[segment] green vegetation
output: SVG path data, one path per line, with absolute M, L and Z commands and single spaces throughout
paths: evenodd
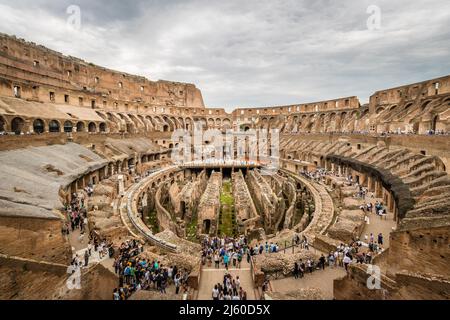
M 192 242 L 198 242 L 197 235 L 197 222 L 198 224 L 197 214 L 198 213 L 194 212 L 192 218 L 190 222 L 186 227 L 186 234 L 187 240 L 191 241 Z
M 160 232 L 159 225 L 157 219 L 157 215 L 155 210 L 151 211 L 150 211 L 147 217 L 145 222 L 147 226 L 151 229 L 154 234 L 156 234 Z
M 220 236 L 226 236 L 235 237 L 237 229 L 236 222 L 236 218 L 234 210 L 234 198 L 231 191 L 231 181 L 228 180 L 223 182 L 222 192 L 220 196 L 221 208 L 219 219 L 219 228 L 218 232 Z

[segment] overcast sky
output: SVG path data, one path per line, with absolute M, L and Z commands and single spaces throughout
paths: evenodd
M 265 0 L 227 1 L 195 0 L 191 1 L 163 0 L 148 1 L 92 0 L 49 1 L 29 0 L 0 1 L 0 32 L 11 34 L 102 66 L 148 77 L 151 81 L 160 79 L 195 83 L 202 91 L 205 103 L 209 107 L 223 107 L 230 111 L 236 107 L 252 107 L 303 103 L 356 95 L 365 103 L 374 91 L 450 74 L 450 1 L 446 0 L 357 0 L 339 1 L 323 0 L 297 1 Z M 66 11 L 70 5 L 78 5 L 81 10 L 81 26 L 79 30 L 66 26 L 69 16 Z M 379 30 L 368 30 L 367 21 L 371 15 L 366 10 L 372 4 L 381 9 L 381 25 Z

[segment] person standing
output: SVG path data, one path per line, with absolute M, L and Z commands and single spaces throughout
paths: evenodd
M 89 262 L 89 254 L 88 250 L 86 250 L 84 256 L 85 263 L 85 267 L 87 267 Z
M 174 281 L 176 289 L 175 294 L 178 295 L 179 293 L 181 281 L 180 280 L 181 277 L 179 273 L 178 272 L 175 276 Z
M 383 237 L 382 233 L 379 233 L 378 238 L 378 243 L 379 245 L 383 245 Z
M 212 296 L 213 300 L 219 300 L 219 291 L 217 285 L 215 285 L 212 291 Z
M 348 265 L 351 263 L 352 259 L 347 255 L 346 254 L 343 260 L 344 266 L 346 271 L 348 271 Z
M 297 262 L 294 263 L 294 268 L 293 272 L 295 280 L 296 279 L 298 279 L 299 273 L 299 267 Z
M 326 259 L 323 254 L 322 254 L 320 258 L 319 257 L 320 267 L 322 267 L 323 270 L 325 270 L 325 267 Z

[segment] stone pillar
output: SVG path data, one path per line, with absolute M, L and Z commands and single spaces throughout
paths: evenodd
M 375 197 L 380 198 L 382 197 L 382 188 L 381 184 L 379 180 L 378 179 L 375 183 Z
M 373 183 L 372 176 L 368 175 L 367 178 L 367 185 L 368 185 L 367 187 L 368 191 L 373 192 L 372 183 Z

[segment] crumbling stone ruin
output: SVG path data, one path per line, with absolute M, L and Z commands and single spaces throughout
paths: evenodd
M 380 233 L 384 238 L 372 252 L 370 263 L 380 268 L 381 290 L 369 290 L 366 284 L 369 263 L 351 263 L 346 267 L 314 271 L 319 279 L 323 276 L 334 289 L 326 291 L 319 281 L 306 287 L 267 292 L 267 299 L 322 299 L 325 295 L 337 299 L 449 299 L 450 285 L 449 273 L 450 195 L 450 75 L 372 93 L 368 104 L 361 104 L 357 97 L 343 97 L 325 101 L 273 107 L 239 108 L 230 113 L 221 108 L 205 108 L 200 90 L 192 84 L 157 81 L 104 68 L 1 33 L 0 44 L 0 299 L 109 299 L 119 280 L 112 267 L 112 261 L 89 264 L 82 273 L 83 290 L 76 292 L 67 290 L 68 269 L 74 257 L 87 249 L 78 230 L 66 235 L 65 228 L 73 221 L 67 206 L 81 198 L 87 214 L 87 235 L 111 242 L 114 259 L 124 241 L 135 240 L 141 247 L 139 257 L 177 265 L 187 270 L 191 296 L 198 295 L 205 266 L 201 260 L 201 240 L 218 235 L 224 223 L 220 218 L 224 213 L 223 198 L 227 197 L 228 223 L 237 227 L 237 236 L 246 236 L 250 246 L 263 249 L 243 269 L 258 292 L 266 279 L 274 281 L 292 278 L 295 262 L 320 259 L 346 246 L 357 245 L 365 255 Z M 228 129 L 242 130 L 279 129 L 279 167 L 267 176 L 268 160 L 276 156 L 259 155 L 253 163 L 234 153 L 223 159 L 205 157 L 197 162 L 179 164 L 172 159 L 182 141 L 172 141 L 172 132 L 184 128 L 187 138 L 194 128 L 218 129 L 219 138 Z M 157 298 L 148 292 L 135 295 L 135 299 Z M 266 243 L 279 247 L 278 252 L 267 252 Z M 197 148 L 210 150 L 209 140 Z M 341 270 L 344 274 L 329 275 L 329 270 Z M 367 208 L 368 203 L 380 205 L 378 210 Z M 232 186 L 225 195 L 223 185 Z
M 197 229 L 199 234 L 207 234 L 205 235 L 214 234 L 217 232 L 217 228 L 218 218 L 220 210 L 220 193 L 222 182 L 222 174 L 219 172 L 213 172 L 208 182 L 206 189 L 201 198 L 198 208 L 198 216 Z

